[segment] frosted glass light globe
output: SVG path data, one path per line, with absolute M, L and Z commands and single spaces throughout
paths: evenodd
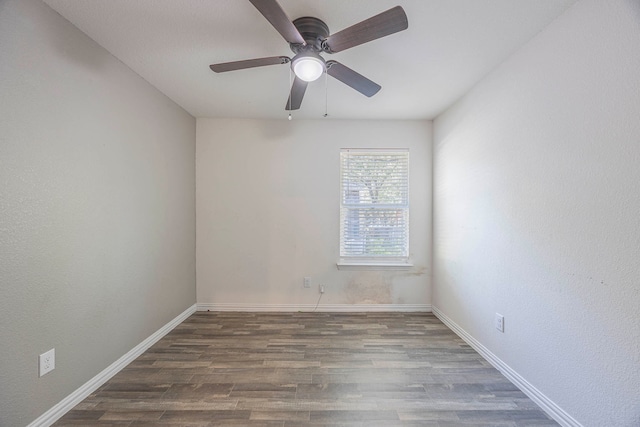
M 319 57 L 305 55 L 301 55 L 293 59 L 292 66 L 295 75 L 303 81 L 310 82 L 317 80 L 325 71 L 325 63 Z

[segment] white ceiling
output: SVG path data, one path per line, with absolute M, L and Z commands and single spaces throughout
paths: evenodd
M 358 119 L 432 119 L 460 97 L 485 75 L 528 41 L 577 0 L 278 0 L 291 19 L 303 16 L 315 16 L 326 22 L 333 33 L 399 4 L 405 9 L 409 22 L 408 30 L 333 55 L 325 54 L 326 59 L 335 59 L 381 85 L 383 90 L 370 99 L 332 78 L 328 79 L 328 111 L 331 118 Z M 195 117 L 283 118 L 289 87 L 289 66 L 280 65 L 216 74 L 209 69 L 208 64 L 279 55 L 293 56 L 286 42 L 248 0 L 43 0 L 50 6 Z M 293 114 L 299 118 L 321 118 L 325 109 L 325 82 L 323 78 L 309 85 L 301 109 Z

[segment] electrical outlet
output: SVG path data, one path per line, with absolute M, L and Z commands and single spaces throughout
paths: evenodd
M 496 313 L 495 318 L 495 328 L 501 332 L 504 333 L 504 316 L 498 313 Z
M 324 285 L 319 285 L 319 293 L 322 294 L 326 291 L 325 290 Z
M 44 353 L 39 356 L 39 376 L 41 377 L 51 371 L 55 369 L 55 349 L 52 349 Z
M 311 286 L 311 277 L 304 277 L 304 288 L 310 288 Z

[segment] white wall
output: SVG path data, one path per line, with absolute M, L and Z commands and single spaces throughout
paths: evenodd
M 581 0 L 434 122 L 434 305 L 571 416 L 586 426 L 640 426 L 640 3 L 636 0 Z M 494 312 L 505 315 L 505 334 L 493 329 Z
M 327 289 L 320 305 L 355 304 L 430 304 L 431 176 L 431 121 L 384 121 L 286 120 L 283 113 L 283 120 L 197 119 L 196 189 L 197 207 L 197 298 L 199 304 L 219 304 L 237 307 L 294 309 L 316 303 L 318 296 L 317 284 L 324 284 Z M 339 149 L 350 147 L 405 147 L 410 149 L 410 253 L 415 266 L 407 271 L 337 271 L 339 249 Z M 312 276 L 312 289 L 303 289 L 303 276 Z
M 44 4 L 35 0 L 3 0 L 0 4 L 0 426 L 25 426 L 194 303 L 195 301 L 195 119 L 164 96 Z M 56 349 L 56 370 L 38 379 L 37 356 L 52 348 Z

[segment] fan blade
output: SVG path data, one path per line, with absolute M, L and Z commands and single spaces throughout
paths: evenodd
M 288 17 L 276 0 L 249 0 L 282 36 L 287 42 L 292 43 L 300 44 L 304 45 L 306 42 L 290 19 Z
M 215 64 L 210 65 L 211 70 L 217 73 L 264 66 L 290 63 L 290 58 L 283 56 L 279 56 L 277 57 L 270 57 L 246 60 L 223 63 Z
M 288 100 L 286 105 L 285 110 L 296 110 L 300 108 L 307 86 L 307 82 L 296 77 L 294 80 Z
M 332 60 L 326 62 L 327 68 L 327 73 L 333 77 L 368 97 L 375 95 L 381 88 L 381 86 L 370 80 L 360 74 L 338 62 Z
M 408 28 L 408 19 L 401 5 L 395 7 L 354 25 L 328 37 L 324 44 L 326 51 L 330 53 L 340 52 L 347 49 L 406 29 Z

